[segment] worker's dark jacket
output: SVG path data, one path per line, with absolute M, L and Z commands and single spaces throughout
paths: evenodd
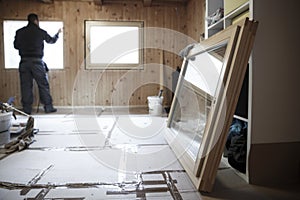
M 48 43 L 54 43 L 56 42 L 58 38 L 58 34 L 57 34 L 53 37 L 50 36 L 47 32 L 40 28 L 35 24 L 31 23 L 28 24 L 28 25 L 18 30 L 17 30 L 14 42 L 14 47 L 19 50 L 19 54 L 22 58 L 27 57 L 42 58 L 44 54 L 43 52 L 44 48 L 44 40 Z

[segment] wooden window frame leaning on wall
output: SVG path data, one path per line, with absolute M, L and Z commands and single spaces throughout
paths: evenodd
M 248 18 L 237 24 L 233 25 L 209 38 L 199 43 L 202 49 L 199 53 L 192 50 L 184 60 L 175 93 L 174 99 L 172 103 L 167 126 L 166 139 L 173 150 L 194 184 L 199 191 L 208 192 L 212 191 L 218 167 L 220 163 L 229 129 L 231 124 L 246 70 L 253 45 L 258 24 L 256 21 L 250 21 Z M 223 72 L 214 95 L 207 99 L 209 102 L 209 112 L 207 115 L 196 157 L 193 159 L 188 151 L 195 142 L 192 137 L 190 143 L 183 142 L 183 132 L 179 129 L 174 129 L 173 125 L 178 118 L 181 103 L 179 102 L 181 90 L 185 78 L 185 74 L 189 67 L 189 63 L 193 57 L 217 47 L 226 41 L 226 49 L 223 60 Z M 201 71 L 200 65 L 199 70 Z

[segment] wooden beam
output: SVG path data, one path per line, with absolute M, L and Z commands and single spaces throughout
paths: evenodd
M 39 0 L 40 2 L 45 3 L 53 3 L 55 1 L 53 0 Z
M 103 0 L 94 0 L 94 2 L 97 6 L 98 5 L 102 6 L 103 4 Z
M 146 7 L 147 6 L 151 6 L 152 2 L 152 0 L 143 0 L 144 6 Z

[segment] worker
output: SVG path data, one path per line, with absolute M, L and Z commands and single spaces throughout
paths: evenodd
M 19 72 L 21 88 L 21 102 L 23 107 L 23 111 L 28 114 L 31 114 L 33 101 L 33 79 L 35 80 L 38 86 L 39 92 L 40 101 L 44 106 L 45 113 L 50 113 L 58 111 L 53 107 L 52 98 L 50 94 L 50 90 L 45 63 L 43 62 L 44 50 L 44 41 L 51 44 L 55 43 L 58 39 L 59 35 L 62 31 L 61 27 L 56 34 L 52 37 L 44 30 L 39 27 L 39 20 L 37 14 L 32 13 L 27 16 L 28 25 L 16 31 L 15 39 L 14 44 L 15 49 L 19 50 L 19 54 L 21 58 L 19 66 Z

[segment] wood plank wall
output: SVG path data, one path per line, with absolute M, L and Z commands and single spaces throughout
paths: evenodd
M 197 35 L 201 27 L 195 31 L 195 26 L 198 26 L 198 14 L 193 20 L 197 23 L 191 23 L 193 26 L 187 25 L 187 16 L 194 16 L 191 14 L 187 14 L 187 7 L 183 5 L 165 6 L 158 6 L 144 7 L 142 2 L 106 5 L 101 6 L 96 4 L 92 1 L 83 1 L 55 0 L 54 3 L 48 4 L 42 3 L 35 0 L 20 1 L 16 0 L 5 1 L 0 0 L 0 19 L 1 23 L 0 32 L 2 36 L 0 39 L 1 48 L 0 46 L 0 101 L 4 101 L 11 96 L 16 96 L 16 105 L 20 105 L 20 91 L 18 74 L 18 70 L 4 70 L 3 34 L 3 20 L 20 19 L 25 20 L 28 13 L 34 12 L 39 15 L 40 20 L 60 20 L 64 22 L 64 70 L 50 70 L 49 77 L 52 97 L 56 106 L 108 106 L 147 105 L 147 96 L 156 95 L 160 87 L 157 83 L 160 79 L 160 71 L 158 65 L 161 61 L 161 54 L 163 53 L 163 63 L 174 70 L 177 66 L 181 66 L 182 60 L 175 52 L 162 51 L 158 49 L 145 49 L 145 66 L 143 70 L 137 70 L 130 74 L 128 70 L 84 70 L 84 20 L 102 20 L 123 21 L 125 20 L 144 21 L 144 27 L 158 27 L 170 29 L 185 34 L 192 31 L 192 35 Z M 177 50 L 184 47 L 188 41 L 172 41 L 174 50 Z M 164 76 L 164 81 L 167 87 L 171 89 L 172 80 L 171 73 L 167 72 Z M 164 104 L 169 105 L 171 100 L 171 92 L 166 88 Z M 188 4 L 199 2 L 196 0 L 191 0 Z M 156 41 L 152 38 L 149 42 L 164 42 L 162 41 Z M 129 91 L 128 88 L 136 88 Z M 153 36 L 147 36 L 148 39 Z M 150 64 L 154 62 L 155 66 Z
M 201 35 L 205 33 L 205 11 L 206 5 L 205 0 L 190 0 L 187 5 L 187 32 L 186 34 L 190 37 L 199 42 L 200 40 Z

